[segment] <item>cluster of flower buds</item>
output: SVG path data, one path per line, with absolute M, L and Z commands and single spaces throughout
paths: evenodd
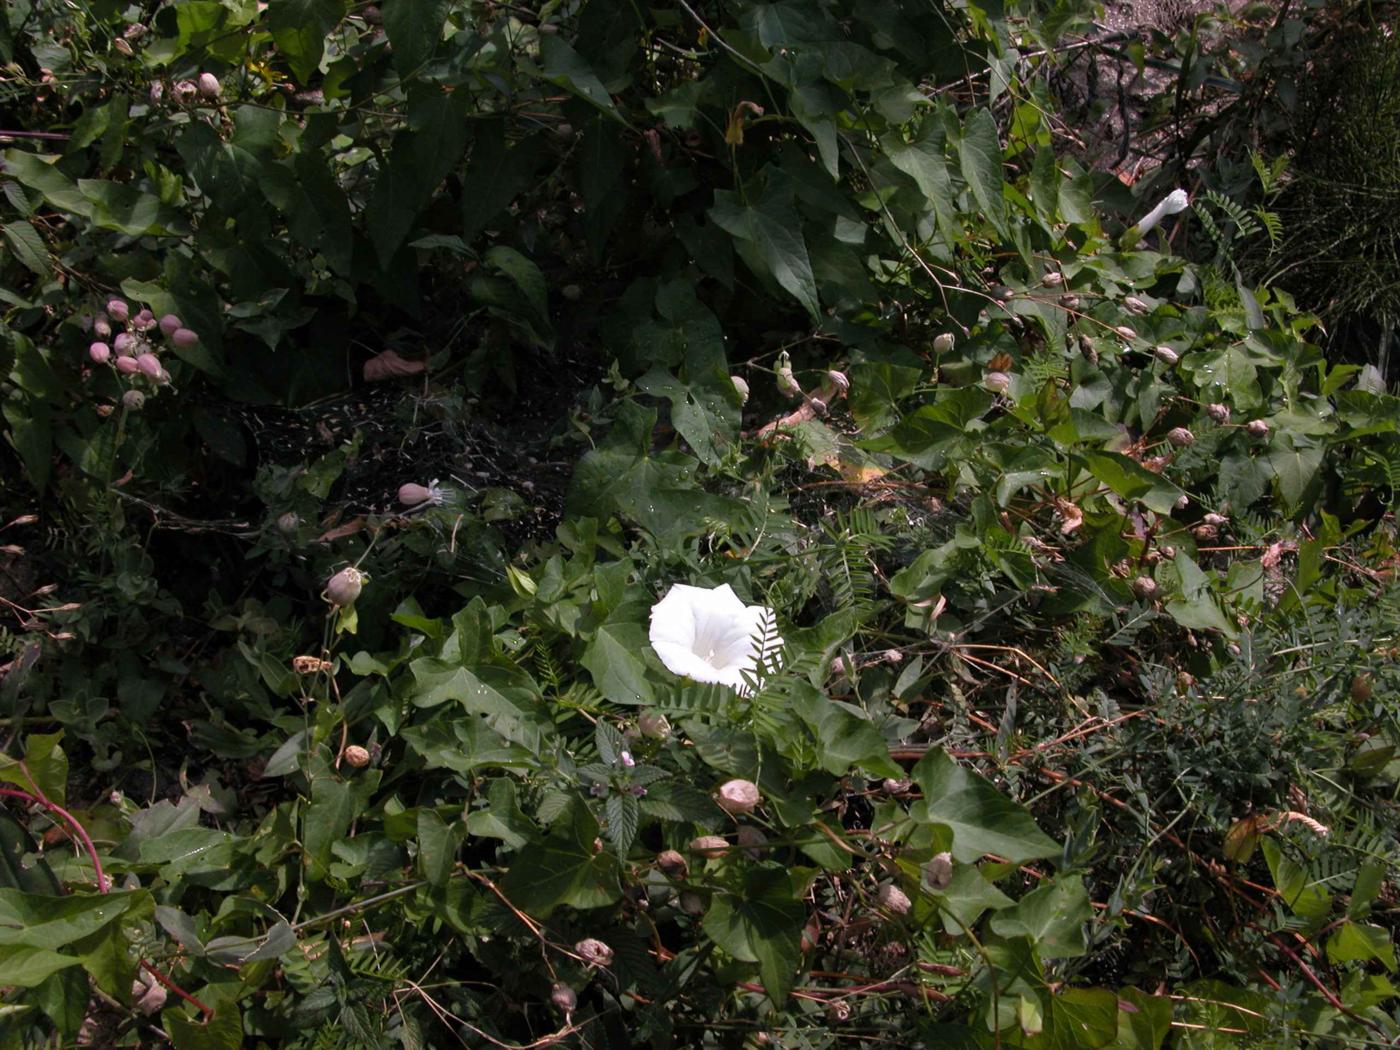
M 201 72 L 196 79 L 179 79 L 169 86 L 169 97 L 172 104 L 178 106 L 193 106 L 217 103 L 222 95 L 222 86 L 217 76 L 209 72 Z M 167 87 L 163 81 L 157 80 L 151 83 L 149 91 L 149 102 L 152 107 L 159 107 L 166 101 Z
M 176 315 L 168 314 L 158 319 L 147 306 L 134 313 L 124 299 L 114 297 L 106 302 L 103 309 L 94 315 L 81 318 L 82 328 L 94 337 L 88 348 L 88 355 L 93 364 L 109 366 L 135 384 L 146 382 L 146 390 L 134 385 L 124 393 L 123 404 L 129 409 L 141 409 L 147 395 L 170 383 L 170 376 L 160 360 L 156 331 L 169 347 L 188 349 L 200 343 L 199 335 L 186 327 Z

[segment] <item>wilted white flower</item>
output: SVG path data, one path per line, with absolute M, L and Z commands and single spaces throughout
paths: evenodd
M 1011 387 L 1011 378 L 1006 372 L 995 371 L 984 374 L 983 383 L 984 388 L 994 393 L 1004 393 Z
M 750 693 L 743 677 L 744 673 L 757 676 L 781 648 L 782 641 L 773 630 L 774 612 L 763 606 L 745 606 L 728 584 L 709 589 L 676 583 L 651 610 L 649 641 L 664 665 L 673 673 L 702 682 L 730 685 L 743 695 Z
M 1383 375 L 1375 365 L 1367 364 L 1361 370 L 1357 377 L 1355 385 L 1358 390 L 1380 395 L 1386 393 L 1386 383 Z
M 933 339 L 933 348 L 936 353 L 945 353 L 951 351 L 955 344 L 955 338 L 954 333 L 941 333 Z
M 1179 188 L 1174 190 L 1137 223 L 1139 236 L 1144 236 L 1168 216 L 1176 214 L 1186 209 L 1189 205 L 1189 198 L 1187 192 L 1183 189 Z

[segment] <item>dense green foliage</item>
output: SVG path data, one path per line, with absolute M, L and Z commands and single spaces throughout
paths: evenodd
M 25 0 L 0 13 L 10 139 L 0 177 L 0 409 L 3 413 L 0 681 L 0 1044 L 231 1047 L 911 1045 L 1135 1048 L 1363 1044 L 1400 1037 L 1394 960 L 1397 750 L 1393 499 L 1400 476 L 1400 406 L 1373 374 L 1329 361 L 1312 341 L 1318 322 L 1283 291 L 1248 285 L 1223 252 L 1196 264 L 1164 248 L 1192 212 L 1136 226 L 1156 202 L 1062 147 L 1051 86 L 1057 40 L 1089 29 L 1092 7 L 1072 1 L 955 2 L 478 5 L 439 0 L 179 0 L 138 7 Z M 776 613 L 767 661 L 739 689 L 677 678 L 649 644 L 650 611 L 674 583 L 722 586 Z

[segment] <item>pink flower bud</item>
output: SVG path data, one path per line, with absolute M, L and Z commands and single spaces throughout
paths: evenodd
M 1126 308 L 1131 312 L 1135 314 L 1146 314 L 1149 310 L 1148 305 L 1142 300 L 1133 296 L 1128 296 L 1123 301 Z
M 1206 410 L 1206 414 L 1214 421 L 1221 424 L 1227 423 L 1229 421 L 1231 414 L 1230 408 L 1226 405 L 1221 403 L 1212 403 L 1207 405 Z
M 180 80 L 175 83 L 173 87 L 174 94 L 181 103 L 193 100 L 198 95 L 199 89 L 197 85 L 192 81 L 188 80 Z
M 414 483 L 405 483 L 398 490 L 398 501 L 405 506 L 415 506 L 426 502 L 431 498 L 432 494 L 430 489 L 422 485 Z
M 220 96 L 221 90 L 220 80 L 211 73 L 205 72 L 198 77 L 198 90 L 206 99 L 215 100 Z
M 136 344 L 136 339 L 130 332 L 121 332 L 116 335 L 111 346 L 118 354 L 125 355 L 132 352 Z
M 137 360 L 133 357 L 125 356 L 115 358 L 114 364 L 118 371 L 126 375 L 132 375 L 138 372 L 138 367 Z
M 1121 338 L 1128 341 L 1132 341 L 1137 338 L 1137 334 L 1135 330 L 1127 326 L 1120 326 L 1113 329 L 1116 334 Z
M 110 338 L 112 334 L 112 328 L 109 320 L 105 314 L 96 316 L 93 322 L 92 329 L 93 333 L 102 339 Z
M 1011 378 L 1007 373 L 996 371 L 986 373 L 983 379 L 984 388 L 994 393 L 1005 393 L 1011 385 Z
M 360 594 L 365 577 L 360 571 L 353 567 L 347 567 L 331 577 L 326 584 L 325 595 L 333 606 L 344 607 L 353 604 Z
M 723 837 L 714 835 L 698 836 L 690 842 L 689 847 L 691 851 L 705 857 L 714 858 L 721 856 L 728 850 L 728 844 Z
M 177 315 L 171 314 L 166 314 L 159 319 L 159 326 L 163 335 L 168 338 L 172 337 L 176 331 L 183 328 L 183 323 Z
M 129 305 L 123 300 L 119 298 L 113 298 L 106 303 L 105 309 L 110 318 L 118 322 L 125 322 L 130 315 Z
M 656 864 L 659 870 L 669 878 L 677 880 L 684 879 L 688 872 L 688 866 L 683 856 L 675 850 L 667 850 L 657 855 Z
M 141 373 L 152 379 L 158 379 L 163 371 L 159 360 L 153 353 L 142 353 L 136 357 L 136 364 Z
M 91 344 L 89 348 L 89 355 L 92 361 L 99 364 L 107 363 L 111 357 L 111 348 L 105 343 L 99 341 Z
M 577 1005 L 577 998 L 575 992 L 567 985 L 560 983 L 555 983 L 551 989 L 551 1001 L 556 1008 L 567 1014 L 572 1013 Z
M 157 107 L 162 103 L 165 90 L 164 83 L 158 80 L 151 82 L 149 90 L 149 102 L 152 107 Z
M 755 783 L 742 779 L 733 779 L 722 784 L 717 792 L 717 801 L 720 807 L 733 816 L 751 813 L 762 799 Z
M 179 328 L 169 337 L 174 346 L 184 349 L 190 348 L 196 346 L 199 342 L 199 336 L 193 331 L 187 328 Z
M 1263 419 L 1256 419 L 1250 421 L 1246 426 L 1248 433 L 1252 436 L 1258 438 L 1268 437 L 1270 427 L 1269 423 Z
M 153 312 L 147 308 L 143 308 L 131 319 L 131 323 L 138 331 L 145 332 L 150 330 L 156 326 L 156 322 Z
M 126 57 L 134 57 L 134 50 L 129 42 L 123 38 L 118 38 L 113 41 L 113 48 Z

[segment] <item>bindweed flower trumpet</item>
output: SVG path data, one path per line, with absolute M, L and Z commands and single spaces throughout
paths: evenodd
M 1189 206 L 1189 197 L 1185 189 L 1177 188 L 1164 198 L 1136 224 L 1137 238 L 1140 239 L 1157 226 L 1167 217 L 1180 213 Z
M 651 610 L 649 641 L 663 664 L 674 674 L 701 682 L 722 684 L 734 688 L 742 695 L 749 695 L 749 686 L 744 677 L 758 678 L 780 650 L 783 641 L 775 634 L 773 610 L 763 606 L 746 606 L 727 584 L 708 589 L 676 583 Z

